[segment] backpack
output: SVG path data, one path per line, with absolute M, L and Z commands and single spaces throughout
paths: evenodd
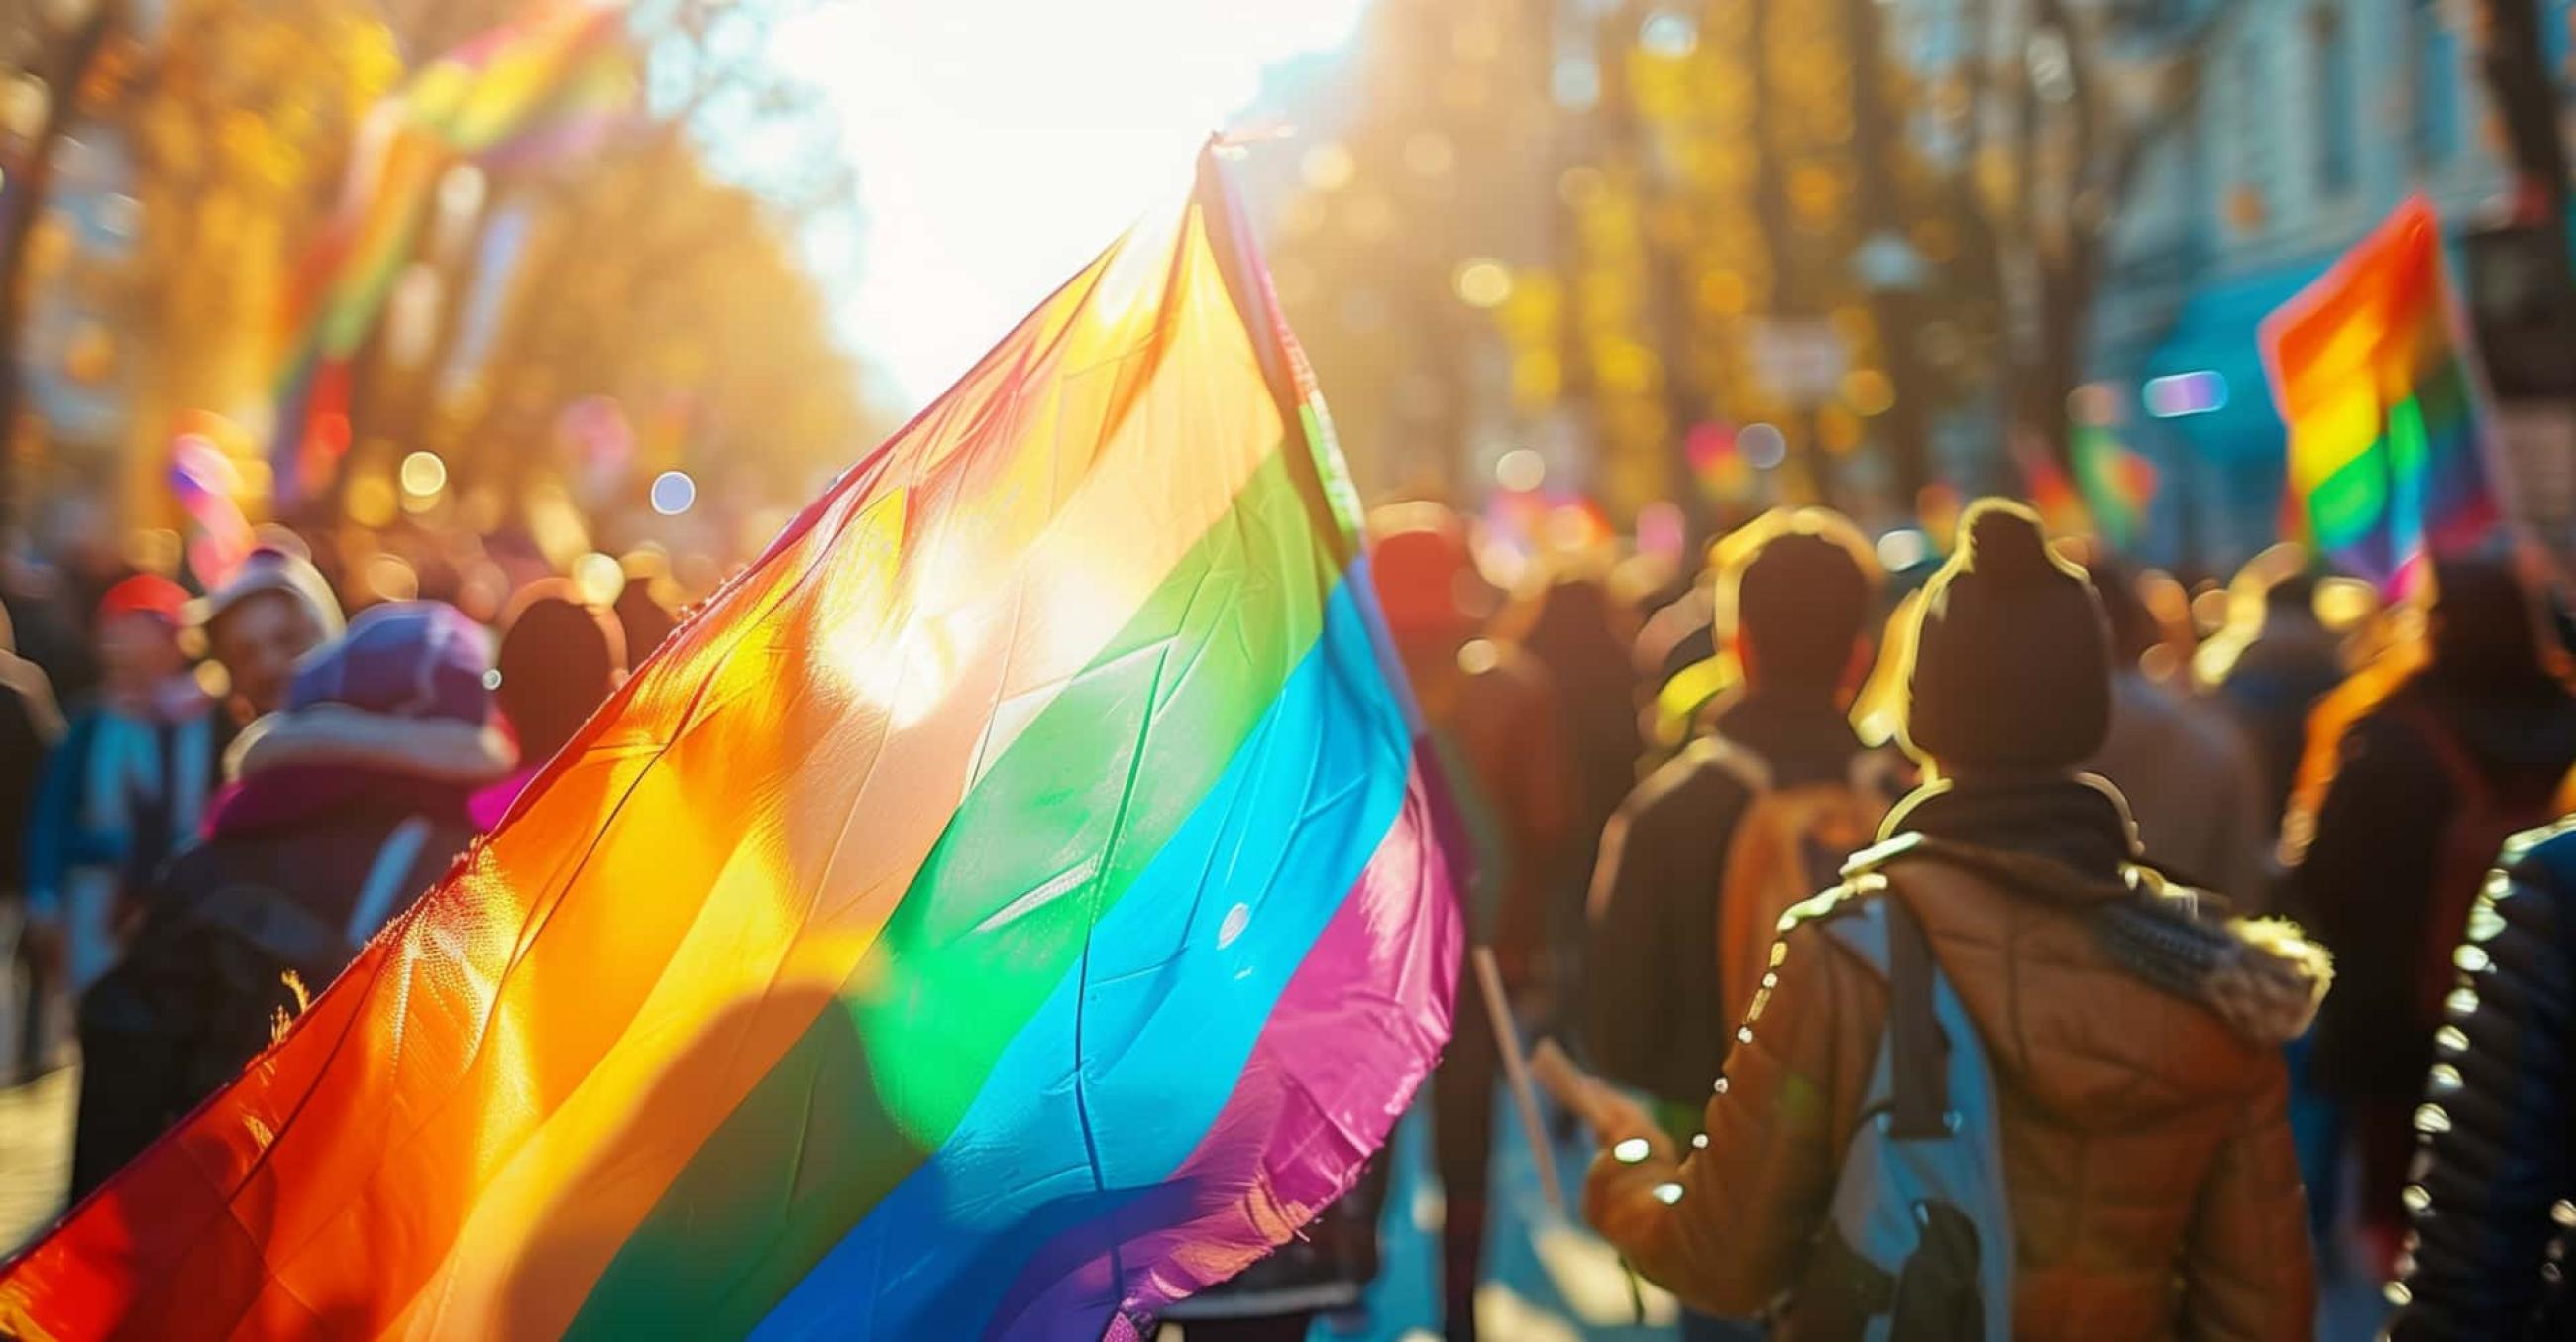
M 348 918 L 336 926 L 282 891 L 251 881 L 226 881 L 185 907 L 157 910 L 146 922 L 121 962 L 81 999 L 78 1010 L 86 1067 L 76 1126 L 72 1191 L 76 1199 L 94 1188 L 264 1051 L 307 993 L 319 994 L 414 891 L 410 878 L 432 835 L 432 822 L 416 816 L 397 825 L 379 845 L 352 900 Z
M 1889 988 L 1886 1023 L 1860 1117 L 1845 1147 L 1827 1220 L 1795 1298 L 1798 1336 L 1878 1342 L 2006 1342 L 2010 1338 L 2015 1242 L 2006 1190 L 1995 1084 L 1982 1042 L 1932 953 L 1923 927 L 1903 901 L 1887 894 L 1884 878 L 1864 876 L 1826 902 L 1825 932 L 1885 977 Z
M 2521 795 L 2488 779 L 2445 723 L 2433 712 L 2419 708 L 2404 715 L 2437 760 L 2452 789 L 2453 802 L 2434 849 L 2431 885 L 2415 940 L 2419 960 L 2412 973 L 2417 1026 L 2428 1036 L 2445 1021 L 2445 999 L 2455 984 L 2453 954 L 2470 911 L 2509 838 L 2553 820 L 2554 791 L 2527 790 Z
M 1717 898 L 1717 977 L 1728 1021 L 1742 1021 L 1750 1007 L 1786 917 L 1794 909 L 1841 883 L 1844 861 L 1873 844 L 1890 804 L 1876 775 L 1887 762 L 1876 751 L 1857 754 L 1845 780 L 1774 788 L 1767 764 L 1751 752 L 1717 739 L 1717 762 L 1736 776 L 1752 794 L 1729 843 Z

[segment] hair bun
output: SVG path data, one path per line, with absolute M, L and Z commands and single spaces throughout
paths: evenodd
M 1966 536 L 1967 568 L 1980 578 L 2014 589 L 2064 575 L 2051 559 L 2037 515 L 2018 505 L 1989 499 L 1975 505 L 1961 523 Z

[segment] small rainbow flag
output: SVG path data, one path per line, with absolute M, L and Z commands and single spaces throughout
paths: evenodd
M 2288 488 L 2283 505 L 2287 532 L 2393 593 L 2408 590 L 2433 552 L 2474 544 L 2496 525 L 2500 515 L 2488 484 L 2482 390 L 2446 285 L 2437 217 L 2428 200 L 2412 197 L 2323 276 L 2263 321 L 2261 340 L 2276 405 L 2288 429 Z
M 272 463 L 280 495 L 291 498 L 327 473 L 334 444 L 323 429 L 332 411 L 315 397 L 321 368 L 349 359 L 364 342 L 415 247 L 436 184 L 454 163 L 521 164 L 589 152 L 613 134 L 635 103 L 638 81 L 622 18 L 614 9 L 578 3 L 560 5 L 478 36 L 426 66 L 372 111 L 363 125 L 334 214 L 291 278 L 277 328 L 279 433 Z
M 1100 1338 L 1250 1264 L 1351 1187 L 1446 1041 L 1460 947 L 1454 833 L 1358 549 L 1355 504 L 1325 414 L 1212 157 L 1192 199 L 1159 235 L 1131 234 L 1074 277 L 935 404 L 854 468 L 647 661 L 448 878 L 375 939 L 269 1052 L 0 1274 L 0 1333 L 26 1338 L 222 1336 Z
M 2072 427 L 2070 443 L 2075 487 L 2100 539 L 2115 550 L 2129 551 L 2144 534 L 2150 508 L 2161 481 L 2153 463 L 2121 442 L 2115 429 L 2107 425 L 2078 423 Z
M 243 488 L 239 472 L 221 446 L 207 435 L 192 432 L 180 435 L 173 443 L 169 478 L 174 497 L 189 520 L 191 534 L 184 551 L 188 567 L 202 589 L 211 590 L 229 580 L 257 544 L 255 532 L 237 504 Z
M 2093 532 L 2093 522 L 2080 489 L 2043 441 L 2032 435 L 2018 439 L 2015 454 L 2024 476 L 2025 495 L 2041 519 L 2046 532 L 2053 537 L 2084 535 Z

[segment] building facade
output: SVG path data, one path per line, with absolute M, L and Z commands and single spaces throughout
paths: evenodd
M 2119 394 L 2124 440 L 2157 463 L 2162 481 L 2147 543 L 2150 558 L 2224 567 L 2274 539 L 2286 444 L 2264 377 L 2256 336 L 2263 317 L 2314 278 L 2406 196 L 2420 191 L 2436 203 L 2454 240 L 2499 218 L 2510 176 L 2492 131 L 2475 42 L 2475 0 L 2219 0 L 2226 5 L 2199 48 L 2198 92 L 2149 147 L 2134 186 L 2119 205 L 2110 266 L 2095 309 L 2090 363 L 2095 376 Z M 2538 0 L 2561 89 L 2576 91 L 2569 73 L 2570 0 Z M 2166 418 L 2151 412 L 2145 388 L 2152 379 L 2191 376 L 2200 395 L 2157 398 Z

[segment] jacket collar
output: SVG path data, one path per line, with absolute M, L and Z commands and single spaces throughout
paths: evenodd
M 1712 734 L 1760 759 L 1778 786 L 1843 779 L 1849 774 L 1852 759 L 1865 750 L 1845 712 L 1825 694 L 1809 695 L 1751 687 L 1733 696 L 1715 712 Z
M 2229 917 L 2223 901 L 2167 882 L 2138 856 L 2133 823 L 2116 789 L 2097 777 L 2065 775 L 2052 779 L 1950 781 L 1922 787 L 1891 814 L 1879 845 L 1855 857 L 1844 872 L 1852 882 L 1909 861 L 1967 875 L 2010 898 L 2051 904 L 2078 914 L 2107 954 L 2131 975 L 2174 995 L 2201 1002 L 2244 1038 L 2263 1044 L 2281 1044 L 2305 1032 L 2333 978 L 2332 959 L 2290 922 Z M 1973 901 L 1910 900 L 1935 928 L 1973 907 Z
M 2105 779 L 2084 773 L 1939 780 L 1920 787 L 1891 811 L 1880 833 L 1882 842 L 1911 833 L 1984 851 L 1988 857 L 2018 867 L 2038 859 L 2082 886 L 2121 887 L 2126 869 L 2142 864 L 2134 823 L 2124 797 Z

